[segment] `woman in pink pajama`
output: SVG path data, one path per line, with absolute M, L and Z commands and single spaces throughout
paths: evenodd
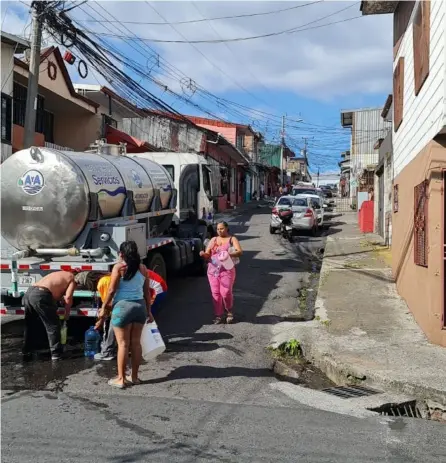
M 242 255 L 242 251 L 239 241 L 234 237 L 229 234 L 229 228 L 227 222 L 222 222 L 217 225 L 217 229 L 218 237 L 212 238 L 205 252 L 201 251 L 200 255 L 209 261 L 207 273 L 212 295 L 215 315 L 214 324 L 221 324 L 226 309 L 226 323 L 232 323 L 234 318 L 232 310 L 233 306 L 233 286 L 235 281 L 236 273 L 235 267 L 229 270 L 225 269 L 218 260 L 217 255 L 222 251 L 227 251 L 232 258 L 238 258 Z

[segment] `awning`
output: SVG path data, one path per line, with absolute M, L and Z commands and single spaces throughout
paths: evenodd
M 128 153 L 141 153 L 149 151 L 156 151 L 156 148 L 144 141 L 138 139 L 128 134 L 110 126 L 106 124 L 106 137 L 107 143 L 112 144 L 126 143 L 126 148 Z

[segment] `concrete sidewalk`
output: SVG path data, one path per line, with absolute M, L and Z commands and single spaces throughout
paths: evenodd
M 446 407 L 446 349 L 429 343 L 410 313 L 405 303 L 397 294 L 389 266 L 390 252 L 379 244 L 381 237 L 371 234 L 363 235 L 359 230 L 355 213 L 349 213 L 335 219 L 340 223 L 336 227 L 340 232 L 328 236 L 321 274 L 318 297 L 316 303 L 316 318 L 310 322 L 282 326 L 274 340 L 277 344 L 291 338 L 300 340 L 305 356 L 337 383 L 365 383 L 380 389 L 402 393 L 418 399 L 434 401 Z

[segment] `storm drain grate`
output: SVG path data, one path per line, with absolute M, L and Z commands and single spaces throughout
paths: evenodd
M 407 403 L 397 404 L 385 404 L 381 406 L 376 408 L 370 409 L 372 411 L 378 412 L 381 416 L 400 417 L 423 418 L 420 408 L 417 406 L 416 401 L 405 402 Z M 429 413 L 425 413 L 426 419 L 430 419 Z
M 369 396 L 382 393 L 383 392 L 372 389 L 360 386 L 341 386 L 337 387 L 334 387 L 323 389 L 323 392 L 342 398 L 346 399 L 360 397 Z

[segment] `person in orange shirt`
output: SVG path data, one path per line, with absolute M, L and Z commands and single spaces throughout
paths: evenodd
M 147 271 L 147 275 L 150 280 L 151 300 L 151 310 L 153 315 L 159 312 L 161 302 L 165 299 L 168 287 L 165 281 L 161 276 L 149 269 Z M 103 339 L 101 345 L 101 352 L 94 355 L 95 360 L 109 361 L 116 359 L 117 345 L 113 329 L 110 329 L 110 318 L 104 322 L 104 330 Z M 107 294 L 110 282 L 110 275 L 106 275 L 101 277 L 97 285 L 97 291 L 99 294 L 102 301 L 104 301 Z

